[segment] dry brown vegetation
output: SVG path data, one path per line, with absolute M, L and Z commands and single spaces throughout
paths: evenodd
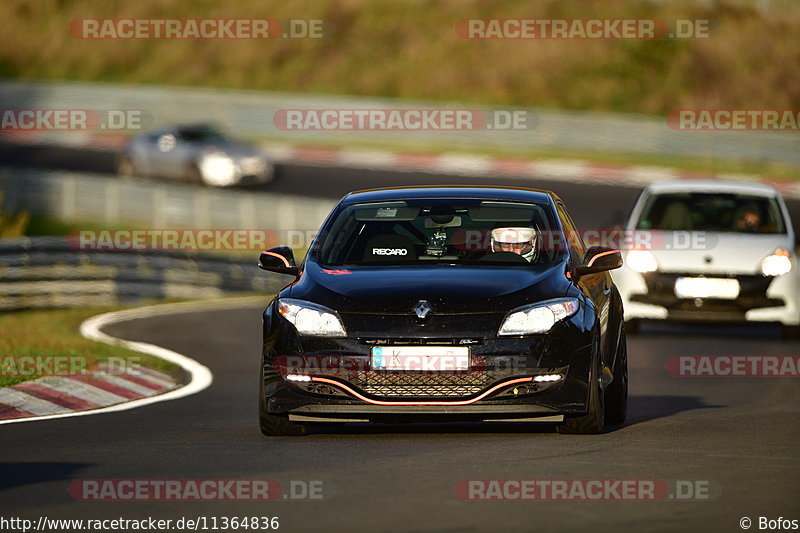
M 495 104 L 634 112 L 661 114 L 676 107 L 775 108 L 800 108 L 800 1 L 772 0 L 767 9 L 759 9 L 755 0 L 664 2 L 609 0 L 526 0 L 483 1 L 475 0 L 376 2 L 369 0 L 267 0 L 194 1 L 190 0 L 57 2 L 0 1 L 0 78 L 85 80 L 402 97 Z M 321 40 L 78 40 L 68 32 L 69 22 L 81 18 L 324 18 L 337 28 L 332 36 Z M 713 38 L 698 40 L 621 41 L 537 40 L 461 40 L 453 29 L 460 18 L 517 18 L 712 18 Z

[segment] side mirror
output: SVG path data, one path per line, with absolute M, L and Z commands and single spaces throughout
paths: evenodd
M 287 246 L 280 246 L 261 252 L 259 259 L 259 267 L 264 270 L 297 276 L 300 270 L 296 265 L 292 249 Z
M 621 267 L 623 263 L 622 257 L 620 251 L 615 249 L 601 246 L 593 246 L 588 249 L 584 259 L 584 263 L 574 269 L 572 276 L 575 280 L 585 275 L 609 271 Z

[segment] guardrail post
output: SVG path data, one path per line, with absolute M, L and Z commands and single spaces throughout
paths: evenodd
M 194 223 L 197 228 L 210 228 L 210 196 L 209 191 L 202 189 L 195 194 L 195 218 Z
M 166 227 L 166 216 L 168 208 L 169 208 L 167 200 L 167 194 L 165 189 L 161 187 L 156 187 L 153 192 L 153 202 L 154 208 L 152 224 L 154 228 L 159 229 Z
M 117 223 L 120 205 L 120 185 L 118 181 L 111 181 L 106 184 L 105 196 L 106 200 L 105 207 L 105 223 Z
M 61 197 L 61 217 L 65 220 L 73 220 L 76 212 L 75 198 L 76 182 L 72 176 L 65 176 L 61 181 L 62 192 Z
M 240 217 L 240 224 L 242 228 L 253 230 L 256 229 L 256 206 L 254 198 L 248 197 L 241 202 Z
M 296 212 L 294 203 L 286 202 L 279 202 L 277 210 L 277 230 L 284 232 L 296 228 Z

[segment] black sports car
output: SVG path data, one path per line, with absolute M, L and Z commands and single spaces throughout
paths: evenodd
M 263 356 L 259 398 L 261 431 L 267 435 L 300 435 L 310 423 L 366 421 L 523 421 L 556 423 L 559 433 L 596 433 L 625 421 L 627 400 L 627 362 L 622 303 L 608 271 L 623 264 L 619 251 L 602 247 L 585 249 L 562 201 L 552 192 L 520 188 L 442 186 L 364 190 L 346 195 L 328 216 L 301 266 L 296 266 L 291 248 L 280 247 L 261 252 L 260 268 L 297 277 L 279 293 L 263 313 Z

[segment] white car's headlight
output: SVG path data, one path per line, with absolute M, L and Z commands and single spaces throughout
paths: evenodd
M 312 336 L 333 337 L 345 337 L 346 333 L 343 324 L 335 312 L 322 306 L 301 300 L 283 298 L 278 301 L 278 313 L 293 324 L 299 333 Z
M 761 263 L 761 271 L 764 276 L 779 276 L 788 273 L 792 267 L 791 257 L 788 251 L 781 249 L 777 249 L 770 255 L 764 258 Z
M 563 298 L 530 305 L 513 311 L 507 315 L 500 328 L 498 334 L 500 336 L 522 335 L 540 333 L 547 333 L 557 322 L 575 314 L 581 306 L 576 298 Z
M 211 185 L 221 186 L 230 185 L 234 183 L 236 179 L 237 169 L 233 160 L 225 154 L 218 152 L 203 155 L 200 165 L 200 169 L 203 175 L 205 182 Z
M 625 263 L 628 267 L 637 272 L 642 273 L 652 272 L 657 270 L 658 264 L 654 255 L 652 252 L 645 250 L 630 250 L 625 259 Z

